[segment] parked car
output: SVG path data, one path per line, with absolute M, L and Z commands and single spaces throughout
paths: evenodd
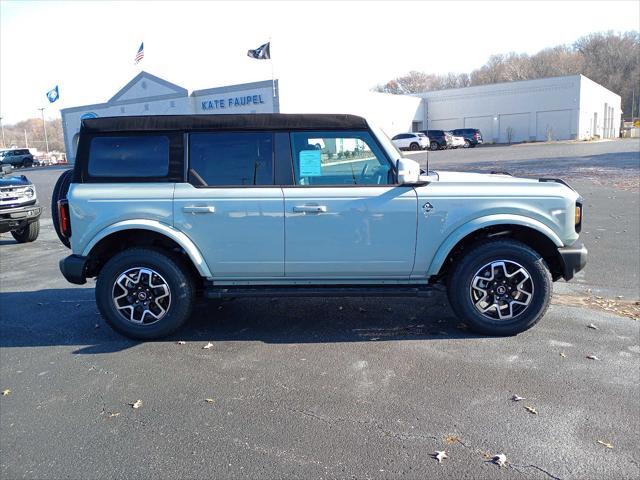
M 483 143 L 483 138 L 481 133 L 479 129 L 468 128 L 456 129 L 452 131 L 453 135 L 464 137 L 464 148 L 473 148 L 477 145 Z
M 454 135 L 451 131 L 445 133 L 451 137 L 451 143 L 450 148 L 456 149 L 460 147 L 464 147 L 465 143 L 465 141 L 463 137 Z
M 430 142 L 430 149 L 434 150 L 450 148 L 452 143 L 451 135 L 447 132 L 442 130 L 424 130 L 420 132 L 423 133 L 429 138 Z
M 23 175 L 19 176 L 10 176 L 6 173 L 8 169 L 3 165 L 0 169 L 0 233 L 10 232 L 15 240 L 20 243 L 33 242 L 38 238 L 40 228 L 39 219 L 42 210 L 38 203 L 35 186 Z
M 7 164 L 11 165 L 15 168 L 26 167 L 24 168 L 33 166 L 34 162 L 34 158 L 28 149 L 9 149 L 0 151 L 0 164 Z
M 116 331 L 139 340 L 163 337 L 179 328 L 189 318 L 197 295 L 212 298 L 308 296 L 423 296 L 444 283 L 454 312 L 475 331 L 493 335 L 513 335 L 538 323 L 549 305 L 553 280 L 572 278 L 586 264 L 587 250 L 579 241 L 583 204 L 580 195 L 560 179 L 520 179 L 508 175 L 449 172 L 422 172 L 418 163 L 402 156 L 383 132 L 359 116 L 343 115 L 246 114 L 98 118 L 82 120 L 75 167 L 60 176 L 51 195 L 54 226 L 60 238 L 73 252 L 59 263 L 62 274 L 70 283 L 81 284 L 96 276 L 95 300 L 103 317 Z
M 402 133 L 397 135 L 392 138 L 392 141 L 397 148 L 401 150 L 421 150 L 428 149 L 430 145 L 429 138 L 423 133 L 418 132 L 414 133 Z

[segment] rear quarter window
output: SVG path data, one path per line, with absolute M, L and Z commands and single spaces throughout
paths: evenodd
M 162 135 L 137 135 L 129 136 L 123 135 L 121 136 L 99 136 L 91 139 L 88 158 L 88 175 L 95 177 L 127 178 L 166 177 L 169 171 L 169 137 Z

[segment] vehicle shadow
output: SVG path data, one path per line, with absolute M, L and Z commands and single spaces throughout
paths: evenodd
M 227 301 L 199 301 L 189 322 L 176 333 L 160 342 L 174 342 L 179 340 L 198 342 L 256 341 L 274 344 L 352 342 L 381 342 L 391 340 L 429 340 L 475 338 L 452 314 L 445 295 L 440 291 L 428 298 L 310 298 L 238 299 Z M 78 346 L 73 354 L 102 354 L 125 350 L 140 343 L 126 338 L 113 331 L 100 316 L 94 301 L 93 288 L 71 288 L 67 289 L 50 289 L 27 292 L 0 292 L 0 348 L 55 346 Z

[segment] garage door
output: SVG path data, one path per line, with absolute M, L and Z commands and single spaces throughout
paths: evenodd
M 561 110 L 557 111 L 551 111 L 537 112 L 537 129 L 536 138 L 538 141 L 557 140 L 566 140 L 571 139 L 571 110 Z
M 462 119 L 440 119 L 436 120 L 432 120 L 428 122 L 429 127 L 428 128 L 432 130 L 451 130 L 459 128 L 463 128 Z
M 500 130 L 499 139 L 500 143 L 518 142 L 527 141 L 530 139 L 529 125 L 529 113 L 523 113 L 519 114 L 513 114 L 499 115 L 499 126 Z
M 464 120 L 464 128 L 472 128 L 480 130 L 485 143 L 490 143 L 494 141 L 493 124 L 493 116 L 481 116 L 479 117 L 466 117 Z

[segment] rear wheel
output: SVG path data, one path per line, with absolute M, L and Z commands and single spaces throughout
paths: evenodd
M 545 313 L 549 305 L 552 292 L 552 278 L 545 262 L 539 254 L 524 244 L 513 240 L 488 240 L 473 247 L 462 257 L 458 259 L 453 271 L 448 275 L 447 288 L 451 307 L 460 319 L 476 332 L 492 335 L 513 335 L 529 329 L 539 321 Z
M 38 219 L 37 221 L 30 223 L 22 229 L 12 231 L 11 234 L 16 241 L 20 243 L 26 243 L 35 241 L 39 235 L 40 224 Z
M 59 226 L 58 201 L 67 197 L 68 192 L 73 176 L 73 170 L 67 170 L 60 175 L 53 189 L 51 203 L 51 214 L 54 228 L 59 239 L 67 248 L 70 248 L 70 241 L 68 237 L 63 236 Z
M 33 161 L 31 160 L 25 159 L 22 164 L 22 167 L 25 168 L 29 168 L 33 166 Z
M 194 282 L 186 265 L 180 260 L 162 251 L 142 248 L 131 248 L 118 253 L 107 262 L 98 275 L 95 292 L 97 304 L 100 312 L 110 326 L 120 333 L 130 338 L 147 340 L 163 338 L 181 327 L 191 314 L 195 297 Z
M 471 146 L 471 144 L 469 140 L 465 140 L 464 143 L 463 148 L 470 148 Z
M 437 142 L 431 142 L 430 145 L 430 150 L 434 151 L 437 150 L 438 150 L 439 146 Z

